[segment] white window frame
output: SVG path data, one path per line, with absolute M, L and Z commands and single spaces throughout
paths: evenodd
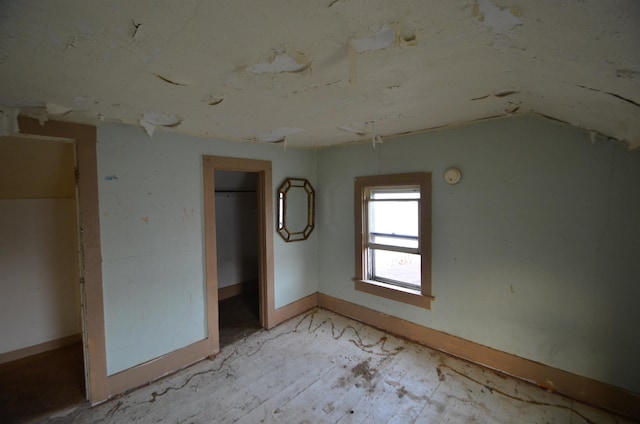
M 356 290 L 429 309 L 434 298 L 431 293 L 431 174 L 426 172 L 356 177 L 354 185 L 355 246 L 356 271 L 354 281 Z M 374 247 L 380 247 L 388 251 L 400 251 L 405 249 L 388 246 L 381 246 L 370 243 L 368 223 L 368 196 L 371 190 L 384 190 L 405 189 L 411 187 L 418 187 L 420 192 L 418 249 L 408 249 L 420 255 L 420 282 L 419 287 L 413 287 L 400 283 L 380 278 L 376 280 L 370 279 L 369 248 Z

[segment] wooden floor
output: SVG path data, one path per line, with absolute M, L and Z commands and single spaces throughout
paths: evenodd
M 507 377 L 396 337 L 321 309 L 315 309 L 269 331 L 261 330 L 223 349 L 215 359 L 202 362 L 169 377 L 93 408 L 84 405 L 66 416 L 48 419 L 46 423 L 263 423 L 585 423 L 626 423 L 631 422 L 600 410 L 577 403 L 524 382 Z
M 241 294 L 221 301 L 219 303 L 219 336 L 220 346 L 224 347 L 246 337 L 262 328 L 260 324 L 259 313 L 259 295 L 257 290 L 253 290 Z

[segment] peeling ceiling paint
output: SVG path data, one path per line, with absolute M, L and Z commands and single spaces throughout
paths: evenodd
M 262 134 L 257 137 L 257 141 L 267 143 L 277 143 L 284 142 L 287 136 L 303 132 L 305 130 L 298 128 L 281 127 L 264 134 Z
M 285 54 L 277 54 L 274 59 L 268 62 L 264 62 L 258 63 L 249 67 L 249 71 L 255 74 L 266 73 L 297 72 L 300 72 L 306 69 L 310 66 L 310 63 L 299 62 L 294 58 Z
M 517 26 L 522 24 L 522 21 L 515 15 L 521 13 L 517 7 L 510 8 L 504 7 L 499 7 L 491 0 L 477 0 L 477 4 L 474 4 L 473 14 L 486 26 L 490 28 L 497 33 L 504 33 L 512 29 Z
M 22 0 L 0 2 L 0 104 L 29 116 L 87 123 L 110 121 L 139 125 L 152 135 L 156 128 L 233 140 L 284 141 L 292 147 L 316 147 L 358 140 L 367 140 L 505 115 L 533 113 L 550 117 L 640 147 L 640 2 L 636 0 L 457 0 L 333 0 L 300 3 L 293 0 L 214 2 L 188 0 L 160 5 L 148 2 L 117 0 L 107 2 Z M 11 128 L 11 112 L 3 112 L 3 127 Z M 175 118 L 167 123 L 158 117 Z
M 355 39 L 351 40 L 351 45 L 354 50 L 359 53 L 362 53 L 367 51 L 384 49 L 394 44 L 396 37 L 395 31 L 387 27 L 384 27 L 372 37 Z

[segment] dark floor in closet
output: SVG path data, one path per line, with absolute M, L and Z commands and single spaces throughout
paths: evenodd
M 5 424 L 34 422 L 43 417 L 50 416 L 56 411 L 61 411 L 79 405 L 86 400 L 84 381 L 84 370 L 82 344 L 78 343 L 0 365 L 0 423 Z M 258 291 L 251 291 L 219 302 L 220 343 L 221 347 L 234 343 L 261 329 L 259 317 Z
M 53 411 L 60 411 L 81 404 L 86 398 L 84 383 L 84 372 L 82 343 L 70 345 L 0 365 L 0 422 L 5 424 L 14 423 L 26 423 L 36 421 L 39 417 L 50 416 Z
M 219 305 L 220 346 L 223 347 L 233 343 L 261 329 L 259 317 L 259 297 L 257 289 L 220 301 Z

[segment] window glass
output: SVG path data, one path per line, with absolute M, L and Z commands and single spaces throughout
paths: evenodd
M 404 253 L 375 249 L 370 249 L 371 255 L 372 279 L 383 282 L 394 283 L 412 288 L 419 288 L 421 272 L 420 264 L 420 255 Z
M 426 172 L 382 175 L 356 177 L 354 186 L 356 273 L 354 280 L 356 290 L 389 298 L 398 301 L 429 309 L 433 298 L 431 289 L 431 174 Z
M 400 186 L 391 188 L 380 189 L 370 188 L 367 204 L 368 214 L 367 230 L 368 234 L 368 261 L 369 265 L 368 279 L 404 286 L 420 287 L 419 228 L 419 206 L 420 194 L 419 187 L 411 186 Z
M 368 202 L 369 216 L 369 230 L 371 233 L 392 234 L 417 237 L 419 229 L 418 224 L 418 201 L 420 197 L 420 192 L 414 188 L 408 189 L 398 189 L 397 191 L 383 190 L 378 191 L 374 189 L 370 191 L 370 197 Z

